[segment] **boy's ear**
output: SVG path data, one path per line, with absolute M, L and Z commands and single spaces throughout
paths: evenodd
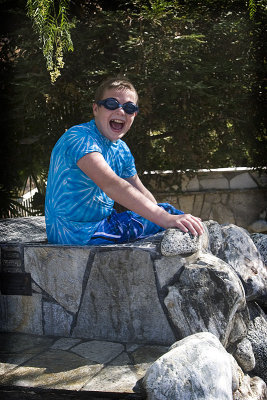
M 95 103 L 94 102 L 92 107 L 93 111 L 94 116 L 96 112 L 97 112 L 98 106 L 96 103 Z

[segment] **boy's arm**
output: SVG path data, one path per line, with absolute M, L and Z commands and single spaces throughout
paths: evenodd
M 137 189 L 145 196 L 149 199 L 154 203 L 157 204 L 157 202 L 155 198 L 151 192 L 144 186 L 139 177 L 136 173 L 134 176 L 129 178 L 125 178 L 126 181 L 128 182 Z
M 199 218 L 194 217 L 189 214 L 177 215 L 172 215 L 168 213 L 143 194 L 141 191 L 125 180 L 119 177 L 108 165 L 101 154 L 97 152 L 93 152 L 86 155 L 77 162 L 78 167 L 87 175 L 111 198 L 118 203 L 160 226 L 166 229 L 168 228 L 175 227 L 180 229 L 185 232 L 190 231 L 195 235 L 203 233 L 203 227 Z

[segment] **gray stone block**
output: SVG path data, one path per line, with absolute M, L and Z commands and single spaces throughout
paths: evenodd
M 33 359 L 23 365 L 1 377 L 0 378 L 0 384 L 5 385 L 25 387 L 35 388 L 52 389 L 79 390 L 98 372 L 103 368 L 102 364 L 91 362 L 76 354 L 61 350 L 54 350 L 41 353 Z
M 236 176 L 230 180 L 230 188 L 233 189 L 244 189 L 257 188 L 258 186 L 254 179 L 253 179 L 247 171 Z
M 136 384 L 137 379 L 136 375 L 133 370 L 130 359 L 126 353 L 123 353 L 107 366 L 96 375 L 86 386 L 82 388 L 82 391 L 92 391 L 107 392 L 118 393 L 116 392 L 125 393 L 133 393 L 133 390 Z
M 181 271 L 182 267 L 186 264 L 186 260 L 184 257 L 177 255 L 178 256 L 168 257 L 161 257 L 160 259 L 156 260 L 155 259 L 155 263 L 156 273 L 158 278 L 159 284 L 161 289 L 172 281 L 177 274 Z
M 152 260 L 148 252 L 135 249 L 126 249 L 114 251 L 107 251 L 96 254 L 77 320 L 77 324 L 73 332 L 73 337 L 84 337 L 130 342 L 173 343 L 175 339 L 169 325 L 158 298 Z
M 43 246 L 26 246 L 24 252 L 25 270 L 31 273 L 32 278 L 37 284 L 63 307 L 68 311 L 75 313 L 78 309 L 82 292 L 82 283 L 90 252 L 90 248 L 86 247 Z

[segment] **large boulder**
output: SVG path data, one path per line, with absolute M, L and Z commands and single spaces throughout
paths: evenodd
M 143 383 L 147 396 L 147 400 L 167 400 L 171 399 L 192 400 L 242 400 L 255 400 L 264 399 L 266 394 L 266 386 L 263 381 L 259 378 L 252 380 L 244 374 L 231 355 L 227 352 L 219 341 L 213 334 L 207 332 L 192 335 L 172 345 L 169 351 L 153 363 L 148 369 L 144 378 Z
M 185 400 L 198 399 L 209 399 L 232 400 L 232 389 L 233 385 L 232 366 L 231 360 L 228 354 L 217 338 L 213 335 L 209 333 L 199 333 L 188 337 L 176 343 L 171 347 L 169 352 L 160 357 L 157 361 L 153 363 L 147 371 L 144 380 L 144 385 L 147 395 L 147 400 L 158 400 L 181 399 Z
M 201 254 L 195 262 L 185 266 L 179 276 L 168 287 L 168 293 L 164 301 L 170 315 L 171 319 L 177 330 L 179 337 L 183 338 L 197 332 L 208 331 L 216 335 L 223 345 L 227 347 L 229 343 L 229 337 L 234 326 L 236 314 L 246 309 L 246 303 L 244 290 L 239 279 L 233 270 L 223 261 L 210 254 Z M 235 341 L 239 341 L 246 336 L 246 325 L 244 325 L 243 330 L 235 337 Z

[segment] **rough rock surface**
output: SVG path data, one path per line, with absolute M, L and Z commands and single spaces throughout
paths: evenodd
M 233 400 L 266 400 L 267 398 L 267 390 L 266 385 L 263 380 L 258 377 L 250 377 L 249 375 L 245 375 L 241 373 L 240 374 L 240 385 L 238 389 L 233 393 Z
M 203 250 L 206 246 L 207 241 L 205 239 L 207 238 L 205 233 L 201 238 L 194 236 L 190 233 L 185 233 L 177 229 L 173 229 L 171 228 L 166 231 L 162 239 L 161 244 L 161 254 L 164 256 L 187 255 L 195 253 L 202 248 Z
M 249 304 L 250 320 L 247 337 L 251 343 L 255 358 L 256 362 L 256 367 L 250 372 L 262 378 L 267 384 L 267 317 L 260 307 L 256 303 Z
M 11 218 L 0 220 L 0 243 L 21 242 L 47 242 L 47 238 L 45 226 L 45 217 L 41 216 L 39 217 Z
M 209 221 L 205 221 L 204 224 L 207 228 L 209 237 L 209 249 L 212 254 L 218 257 L 219 257 L 219 254 L 220 250 L 223 246 L 223 238 L 221 225 L 216 221 L 210 220 Z
M 247 338 L 244 338 L 237 346 L 237 348 L 234 354 L 234 356 L 240 366 L 242 367 L 243 371 L 247 372 L 250 371 L 255 368 L 255 364 L 256 364 L 254 355 L 251 343 Z
M 195 263 L 185 267 L 180 275 L 178 280 L 168 287 L 168 294 L 164 301 L 173 322 L 182 338 L 197 332 L 207 331 L 211 332 L 218 337 L 226 348 L 228 344 L 228 339 L 232 329 L 235 315 L 239 311 L 245 309 L 246 305 L 244 291 L 239 279 L 234 272 L 226 263 L 210 254 L 202 254 Z M 247 334 L 245 329 L 236 340 L 240 340 Z
M 256 233 L 251 235 L 251 238 L 256 246 L 258 250 L 261 255 L 263 261 L 266 267 L 267 267 L 267 234 L 264 234 Z
M 259 299 L 267 304 L 267 270 L 262 260 L 262 258 L 257 248 L 247 231 L 232 224 L 228 225 L 220 225 L 215 222 L 214 224 L 207 225 L 210 237 L 210 248 L 214 255 L 222 259 L 233 268 L 241 280 L 245 290 L 247 300 Z M 217 246 L 215 245 L 216 239 L 220 238 Z M 222 237 L 220 236 L 220 229 Z
M 143 380 L 143 385 L 147 394 L 147 400 L 167 400 L 171 399 L 194 400 L 266 400 L 267 388 L 263 380 L 258 377 L 251 377 L 244 374 L 233 357 L 227 352 L 216 337 L 210 333 L 205 332 L 192 335 L 175 343 L 170 347 L 169 351 L 159 358 L 149 367 Z

